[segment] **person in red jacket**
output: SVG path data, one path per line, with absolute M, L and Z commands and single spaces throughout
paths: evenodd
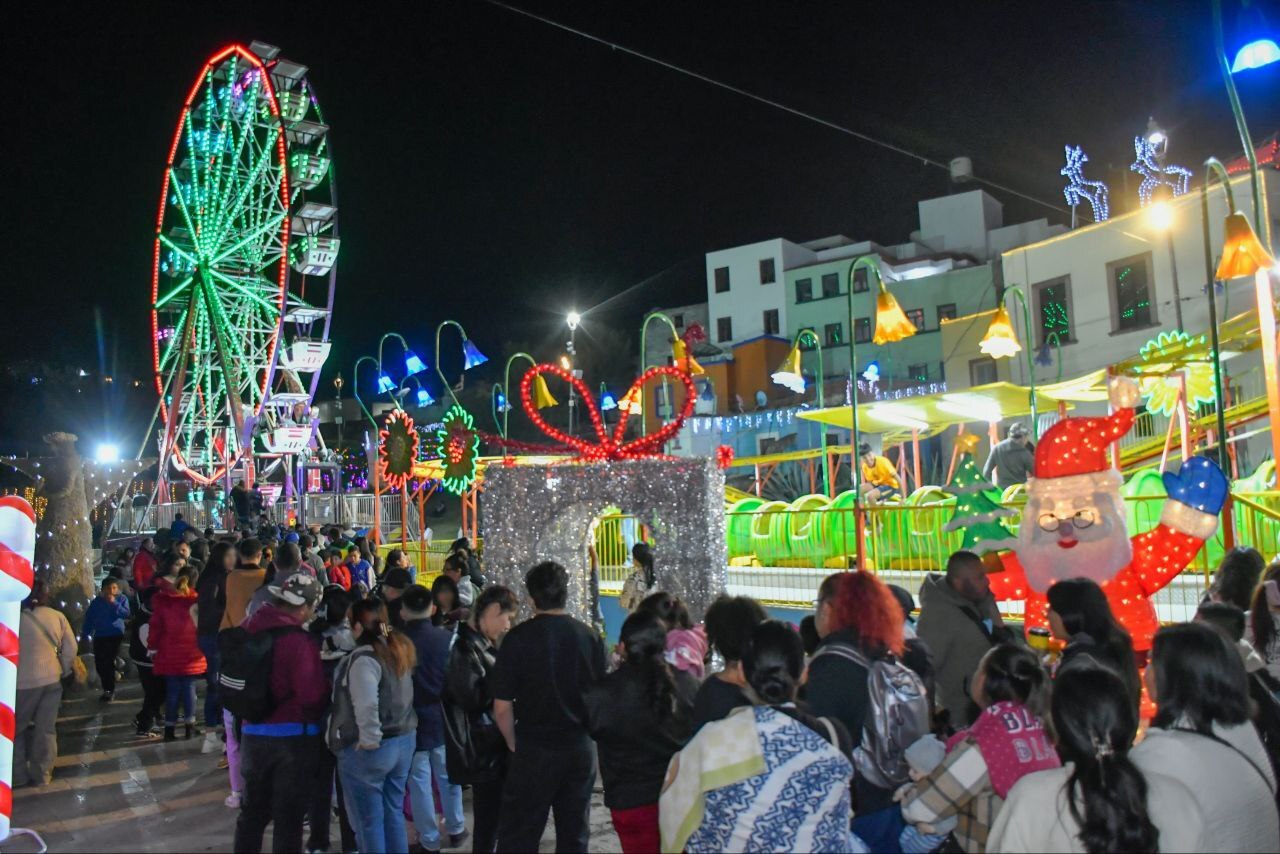
M 244 796 L 235 831 L 234 851 L 259 852 L 266 826 L 273 822 L 273 851 L 299 851 L 303 850 L 303 826 L 320 772 L 320 753 L 326 750 L 322 723 L 329 706 L 330 685 L 321 663 L 319 638 L 301 627 L 311 619 L 322 590 L 316 579 L 299 572 L 268 588 L 274 599 L 258 608 L 241 626 L 250 634 L 273 631 L 270 690 L 273 709 L 262 722 L 244 722 L 241 726 L 241 749 Z
M 133 560 L 132 569 L 132 576 L 134 591 L 139 592 L 151 585 L 158 561 L 155 551 L 154 538 L 147 537 L 142 540 L 138 551 Z
M 350 591 L 352 582 L 350 570 L 343 562 L 342 553 L 336 549 L 330 549 L 325 554 L 325 568 L 330 584 L 336 584 L 346 591 Z
M 152 601 L 152 614 L 147 642 L 153 664 L 153 675 L 164 677 L 166 690 L 165 741 L 174 741 L 180 706 L 187 740 L 195 733 L 196 681 L 206 671 L 206 661 L 197 641 L 196 611 L 197 595 L 192 588 L 194 573 L 190 568 L 183 568 L 175 576 L 159 579 Z

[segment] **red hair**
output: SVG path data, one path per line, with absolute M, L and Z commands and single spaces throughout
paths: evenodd
M 830 601 L 833 631 L 848 629 L 856 634 L 862 647 L 868 652 L 886 650 L 896 655 L 902 655 L 904 643 L 902 609 L 885 584 L 869 572 L 858 570 L 833 575 L 824 580 L 819 591 L 819 597 Z

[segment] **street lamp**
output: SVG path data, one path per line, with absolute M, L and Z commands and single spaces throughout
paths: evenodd
M 670 317 L 661 311 L 651 311 L 643 318 L 640 334 L 640 372 L 642 376 L 647 369 L 647 330 L 650 323 L 655 319 L 664 322 L 670 331 L 672 342 L 679 341 L 683 343 L 678 331 Z M 647 425 L 641 409 L 640 431 L 642 436 L 647 435 Z M 664 399 L 670 401 L 669 391 L 665 377 L 663 379 Z M 675 352 L 673 343 L 673 357 Z M 657 414 L 661 417 L 661 413 Z
M 380 368 L 376 359 L 371 356 L 365 355 L 357 359 L 353 367 L 353 377 L 352 386 L 353 396 L 361 410 L 363 411 L 372 427 L 376 430 L 380 429 L 374 417 L 359 395 L 359 367 L 362 363 L 367 361 L 379 368 L 379 372 L 381 376 Z M 381 381 L 379 385 L 381 393 Z
M 880 273 L 878 256 L 866 255 L 858 258 L 851 264 L 847 278 L 846 294 L 850 333 L 848 337 L 850 368 L 851 445 L 850 450 L 851 478 L 854 486 L 855 504 L 861 500 L 861 465 L 858 454 L 859 432 L 857 417 L 858 401 L 856 347 L 856 321 L 853 310 L 853 294 L 857 272 L 861 269 L 868 270 L 868 279 L 874 276 L 877 286 L 876 326 L 873 342 L 878 345 L 892 343 L 915 334 L 915 326 L 905 316 L 896 300 L 887 290 Z M 858 543 L 858 555 L 863 553 L 862 542 Z
M 581 322 L 581 315 L 575 310 L 570 310 L 566 317 L 566 322 L 570 332 L 570 336 L 566 344 L 569 356 L 561 358 L 561 367 L 576 377 L 581 375 L 572 366 L 572 359 L 576 359 L 576 330 Z M 575 386 L 570 382 L 569 388 L 568 409 L 568 416 L 569 434 L 574 436 L 577 399 Z
M 441 334 L 446 326 L 453 326 L 461 335 L 464 360 L 463 368 L 464 372 L 488 361 L 487 357 L 471 342 L 463 326 L 458 322 L 451 320 L 443 320 L 437 327 L 435 335 L 435 368 L 443 386 L 456 405 L 460 405 L 453 388 L 444 375 L 441 367 L 440 352 Z
M 1021 287 L 1015 285 L 1007 287 L 995 314 L 979 346 L 980 351 L 994 359 L 1012 357 L 1023 349 L 1017 340 L 1004 300 L 1010 294 L 1015 295 L 1021 305 L 1024 321 L 1024 327 L 1030 337 L 1032 328 L 1028 303 Z M 1026 354 L 1029 386 L 1029 398 L 1033 441 L 1038 441 L 1038 412 L 1035 388 L 1035 367 L 1032 353 L 1028 350 Z
M 784 361 L 772 375 L 772 381 L 799 394 L 804 392 L 806 385 L 801 366 L 801 344 L 806 338 L 812 341 L 817 351 L 817 378 L 816 401 L 818 409 L 825 408 L 824 391 L 823 352 L 822 343 L 814 329 L 805 327 L 797 332 L 791 349 Z M 820 441 L 822 456 L 823 494 L 830 497 L 831 493 L 830 472 L 830 463 L 827 447 L 825 426 L 820 423 L 821 432 Z
M 1174 299 L 1175 322 L 1177 329 L 1186 331 L 1183 323 L 1180 288 L 1173 239 L 1173 229 L 1174 219 L 1172 206 L 1167 200 L 1162 200 L 1150 205 L 1148 214 L 1152 228 L 1164 234 L 1170 265 Z

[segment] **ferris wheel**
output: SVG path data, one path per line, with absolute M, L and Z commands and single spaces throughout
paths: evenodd
M 254 42 L 250 46 L 232 45 L 210 58 L 192 85 L 178 121 L 165 170 L 154 249 L 151 313 L 161 480 L 182 476 L 205 486 L 260 457 L 281 459 L 313 447 L 311 405 L 328 351 L 339 245 L 336 196 L 327 130 L 306 66 L 282 57 L 275 46 Z

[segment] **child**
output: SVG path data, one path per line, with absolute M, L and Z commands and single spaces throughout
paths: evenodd
M 151 615 L 150 607 L 155 588 L 150 588 L 140 592 L 138 596 L 138 609 L 131 623 L 129 633 L 129 655 L 136 668 L 143 691 L 143 705 L 135 719 L 136 735 L 152 738 L 159 737 L 160 733 L 153 728 L 160 717 L 162 704 L 165 697 L 165 683 L 163 677 L 154 675 L 147 643 L 150 628 L 149 623 Z
M 899 844 L 904 854 L 926 854 L 940 847 L 958 824 L 958 817 L 952 816 L 932 825 L 921 822 L 908 823 L 900 835 Z M 926 777 L 944 760 L 946 753 L 945 744 L 935 736 L 931 734 L 923 736 L 913 743 L 904 753 L 912 783 L 917 782 Z M 899 790 L 900 794 L 911 790 L 913 784 L 906 784 Z
M 128 599 L 120 592 L 119 584 L 114 578 L 108 577 L 102 583 L 99 596 L 95 597 L 86 610 L 83 623 L 82 639 L 92 640 L 96 669 L 103 691 L 99 701 L 108 703 L 113 700 L 117 677 L 116 658 L 125 633 L 125 623 L 130 614 Z
M 686 605 L 678 598 L 661 591 L 645 597 L 636 610 L 654 613 L 667 627 L 665 659 L 670 666 L 688 673 L 700 681 L 704 678 L 708 645 L 705 630 L 702 625 L 693 625 Z

